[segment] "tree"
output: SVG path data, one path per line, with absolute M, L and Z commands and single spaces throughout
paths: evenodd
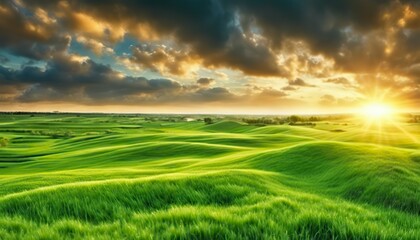
M 293 115 L 289 117 L 290 122 L 293 123 L 299 122 L 301 119 L 300 117 L 296 115 Z
M 212 124 L 213 122 L 213 120 L 211 118 L 207 117 L 205 119 L 204 117 L 204 122 L 207 124 Z

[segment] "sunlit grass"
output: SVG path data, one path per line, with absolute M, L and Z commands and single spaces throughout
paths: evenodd
M 381 143 L 388 144 L 395 140 L 392 138 L 388 138 L 388 133 L 396 131 L 403 134 L 414 142 L 419 144 L 419 141 L 416 135 L 411 133 L 405 129 L 405 120 L 401 113 L 396 110 L 391 104 L 389 104 L 378 102 L 372 102 L 367 104 L 360 108 L 357 112 L 357 121 L 362 122 L 365 134 L 369 134 L 369 132 L 375 131 L 377 136 L 377 143 Z
M 61 238 L 138 239 L 326 239 L 414 239 L 420 235 L 420 191 L 420 145 L 417 140 L 420 133 L 419 124 L 409 124 L 395 117 L 393 122 L 383 122 L 380 129 L 372 126 L 366 129 L 366 121 L 359 118 L 317 123 L 313 128 L 284 125 L 257 127 L 231 121 L 223 121 L 210 125 L 199 122 L 148 122 L 141 118 L 95 117 L 28 117 L 22 116 L 0 125 L 0 134 L 10 140 L 8 146 L 0 148 L 0 239 L 57 239 Z

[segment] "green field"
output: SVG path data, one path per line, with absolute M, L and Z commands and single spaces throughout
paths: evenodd
M 385 124 L 381 127 L 366 128 L 362 120 L 346 119 L 317 122 L 315 127 L 280 125 L 254 126 L 230 119 L 221 120 L 207 125 L 201 121 L 178 121 L 148 120 L 141 116 L 95 115 L 0 115 L 0 182 L 0 239 L 253 239 L 420 239 L 420 123 L 401 122 L 397 125 Z

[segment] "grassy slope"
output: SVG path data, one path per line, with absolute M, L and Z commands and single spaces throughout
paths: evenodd
M 333 237 L 344 239 L 414 239 L 420 235 L 420 145 L 416 140 L 420 135 L 419 125 L 402 124 L 411 137 L 392 126 L 384 126 L 384 131 L 379 132 L 374 129 L 363 129 L 356 121 L 318 124 L 316 128 L 281 126 L 254 127 L 228 121 L 205 126 L 201 123 L 191 122 L 187 123 L 149 122 L 139 118 L 122 118 L 114 116 L 67 117 L 63 116 L 37 117 L 0 116 L 0 136 L 10 139 L 9 145 L 0 149 L 0 239 L 12 239 L 103 238 L 107 239 L 124 238 L 174 238 L 183 239 L 206 238 L 296 238 L 324 239 Z

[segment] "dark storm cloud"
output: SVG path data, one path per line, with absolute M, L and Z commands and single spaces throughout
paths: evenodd
M 90 87 L 85 90 L 87 96 L 94 101 L 97 102 L 122 103 L 141 104 L 141 101 L 150 100 L 158 102 L 163 101 L 168 97 L 172 97 L 182 91 L 182 86 L 177 82 L 167 79 L 153 79 L 149 80 L 144 78 L 135 78 L 127 77 L 117 82 L 115 82 L 95 85 Z
M 411 11 L 415 13 L 420 10 L 418 1 L 372 0 L 374 1 L 355 0 L 331 1 L 327 0 L 301 1 L 288 0 L 282 1 L 263 1 L 251 0 L 249 1 L 236 1 L 237 5 L 248 16 L 254 16 L 256 22 L 273 43 L 272 47 L 276 48 L 284 39 L 293 38 L 305 41 L 314 52 L 319 52 L 335 60 L 337 67 L 352 71 L 377 71 L 377 67 L 383 67 L 388 63 L 392 66 L 391 62 L 396 63 L 402 60 L 409 51 L 400 54 L 399 48 L 409 48 L 418 53 L 419 44 L 418 37 L 414 35 L 415 23 L 411 26 L 409 34 L 401 34 L 404 30 L 398 25 L 402 20 L 407 21 L 405 28 L 409 28 L 410 20 L 404 19 L 407 11 L 407 6 L 411 6 Z M 386 51 L 387 44 L 392 45 L 394 40 L 390 36 L 391 28 L 398 33 L 401 41 L 396 43 L 394 55 L 390 56 Z M 418 15 L 414 20 L 420 21 Z M 419 61 L 412 59 L 410 61 Z
M 23 0 L 0 2 L 0 49 L 15 55 L 49 62 L 46 71 L 32 66 L 26 66 L 13 74 L 20 84 L 30 85 L 20 98 L 30 101 L 49 95 L 53 99 L 73 99 L 77 97 L 82 101 L 93 99 L 110 99 L 114 101 L 131 101 L 135 98 L 147 101 L 168 101 L 171 97 L 179 99 L 177 93 L 202 99 L 213 99 L 217 96 L 228 99 L 231 93 L 229 89 L 211 88 L 200 89 L 196 86 L 186 86 L 170 80 L 162 82 L 124 76 L 109 67 L 90 61 L 67 61 L 71 39 L 86 45 L 99 55 L 105 52 L 116 54 L 111 48 L 127 34 L 136 37 L 138 41 L 127 55 L 114 56 L 123 63 L 158 72 L 162 75 L 184 75 L 193 64 L 211 68 L 225 68 L 239 70 L 248 75 L 284 77 L 291 80 L 285 90 L 293 90 L 294 86 L 303 87 L 314 87 L 298 77 L 321 77 L 332 76 L 336 73 L 352 73 L 356 75 L 373 75 L 379 72 L 387 75 L 406 77 L 410 83 L 404 83 L 405 87 L 414 91 L 418 89 L 419 79 L 416 68 L 420 62 L 420 5 L 418 0 L 344 0 L 340 1 L 318 0 L 268 0 L 264 1 L 250 0 L 179 0 L 175 1 L 163 0 L 74 0 L 70 1 Z M 396 88 L 402 85 L 399 80 L 388 81 L 379 84 Z M 328 82 L 350 87 L 345 81 L 331 78 Z M 366 83 L 358 81 L 360 87 L 354 89 L 364 94 L 363 86 L 371 84 L 367 78 Z M 298 43 L 296 49 L 291 50 L 286 42 Z M 157 84 L 160 88 L 154 88 L 152 84 Z M 329 67 L 323 72 L 324 64 Z
M 2 55 L 0 55 L 0 64 L 4 64 L 10 61 L 10 59 Z
M 197 84 L 204 87 L 208 87 L 209 86 L 215 82 L 215 80 L 211 78 L 201 78 L 197 80 Z
M 20 93 L 20 91 L 24 90 L 24 85 L 22 81 L 17 80 L 17 75 L 15 71 L 9 69 L 2 66 L 0 66 L 0 94 L 5 95 L 15 95 Z
M 122 26 L 135 35 L 141 23 L 147 24 L 160 35 L 174 37 L 179 44 L 188 45 L 192 50 L 191 54 L 198 54 L 203 60 L 203 65 L 210 67 L 227 67 L 240 70 L 247 74 L 262 75 L 283 75 L 287 73 L 276 62 L 276 57 L 273 51 L 266 46 L 254 42 L 250 39 L 244 37 L 237 21 L 236 7 L 217 0 L 207 0 L 199 1 L 191 0 L 169 1 L 164 0 L 148 1 L 113 1 L 109 0 L 97 1 L 69 1 L 71 11 L 67 12 L 67 16 L 74 12 L 83 12 L 99 21 L 109 23 L 111 27 L 105 31 L 113 32 L 112 26 Z M 39 1 L 25 1 L 30 6 L 43 6 L 53 12 L 57 8 L 58 4 L 47 1 L 37 0 Z M 142 64 L 153 67 L 152 60 L 159 61 L 158 53 L 148 58 L 141 56 Z M 66 18 L 67 26 L 73 26 L 84 22 L 76 22 L 71 18 Z M 136 52 L 132 55 L 136 58 Z M 72 28 L 78 30 L 77 26 Z
M 175 81 L 168 79 L 148 79 L 141 77 L 131 77 L 123 76 L 119 73 L 113 70 L 108 66 L 100 64 L 88 59 L 82 60 L 76 59 L 72 56 L 63 56 L 49 62 L 46 70 L 31 66 L 24 67 L 23 69 L 17 70 L 10 69 L 0 66 L 0 84 L 2 87 L 0 93 L 5 94 L 18 94 L 14 100 L 22 102 L 55 101 L 62 101 L 89 104 L 147 104 L 175 102 L 215 102 L 235 99 L 237 96 L 226 89 L 221 87 L 207 88 L 197 88 L 193 86 L 185 86 Z M 207 87 L 212 81 L 211 79 L 207 79 Z M 206 81 L 202 79 L 197 80 L 202 84 Z
M 362 63 L 374 63 L 367 66 L 379 66 L 384 53 L 384 38 L 390 21 L 398 22 L 402 16 L 405 6 L 410 5 L 413 11 L 419 10 L 418 1 L 374 0 L 370 1 L 360 0 L 344 0 L 340 1 L 318 0 L 309 1 L 301 0 L 264 1 L 256 0 L 243 1 L 239 0 L 228 1 L 224 0 L 180 0 L 176 1 L 158 0 L 123 1 L 107 0 L 79 0 L 69 1 L 66 10 L 54 1 L 37 0 L 25 2 L 35 7 L 41 6 L 52 12 L 59 9 L 69 15 L 80 12 L 96 21 L 110 24 L 101 31 L 111 34 L 117 25 L 134 34 L 145 24 L 159 35 L 173 37 L 179 44 L 191 46 L 191 54 L 196 54 L 203 59 L 203 64 L 210 67 L 228 67 L 241 70 L 246 74 L 284 76 L 288 74 L 277 62 L 276 51 L 282 48 L 282 43 L 288 39 L 303 40 L 316 53 L 321 53 L 336 60 L 337 64 L 344 69 L 355 70 L 367 65 L 359 64 L 357 60 L 368 59 Z M 140 58 L 139 64 L 153 69 L 153 61 L 161 61 L 158 53 L 154 56 Z M 70 26 L 87 24 L 70 17 L 65 17 L 65 25 L 76 31 L 80 28 Z M 418 27 L 419 18 L 407 19 L 405 26 L 413 30 Z M 412 33 L 403 41 L 418 48 L 418 42 Z M 264 41 L 256 41 L 252 37 L 255 32 L 260 33 Z M 373 50 L 365 51 L 366 41 Z M 357 38 L 359 33 L 372 39 Z M 391 20 L 384 18 L 387 13 Z
M 250 105 L 279 100 L 287 95 L 283 92 L 269 88 L 256 89 L 244 95 L 236 94 L 223 87 L 210 87 L 213 79 L 204 78 L 198 79 L 196 84 L 187 85 L 168 79 L 147 79 L 143 77 L 132 77 L 124 76 L 105 65 L 99 64 L 89 59 L 85 59 L 72 55 L 64 55 L 48 62 L 45 70 L 35 66 L 27 66 L 18 70 L 0 67 L 0 93 L 3 101 L 20 102 L 62 102 L 92 105 L 117 104 L 140 105 L 175 104 L 210 103 L 237 104 L 241 102 L 246 102 Z
M 355 31 L 365 33 L 375 29 L 384 27 L 383 16 L 384 11 L 391 6 L 392 0 L 376 0 L 372 1 L 356 0 L 331 1 L 327 0 L 301 1 L 292 0 L 274 1 L 260 1 L 256 0 L 244 1 L 236 0 L 238 1 L 226 1 L 231 5 L 238 9 L 246 19 L 254 19 L 256 25 L 262 29 L 264 35 L 270 39 L 272 48 L 280 48 L 283 41 L 288 38 L 302 40 L 306 42 L 314 52 L 321 53 L 333 58 L 339 58 L 338 54 L 343 46 L 347 44 L 348 38 L 344 30 L 349 27 Z
M 51 58 L 55 54 L 63 52 L 67 49 L 71 39 L 67 34 L 60 34 L 54 23 L 48 22 L 44 17 L 43 21 L 41 16 L 46 17 L 39 12 L 33 12 L 30 14 L 25 15 L 23 9 L 12 1 L 6 1 L 0 4 L 0 49 L 3 49 L 17 56 L 22 56 L 38 60 Z
M 228 89 L 220 87 L 214 87 L 216 88 L 202 89 L 201 89 L 191 95 L 192 100 L 207 102 L 222 102 L 232 100 L 233 100 L 238 97 L 237 96 L 229 91 Z
M 175 93 L 181 90 L 182 86 L 178 83 L 174 81 L 166 79 L 153 79 L 149 80 L 141 77 L 125 77 L 113 70 L 108 66 L 96 63 L 91 60 L 75 60 L 70 56 L 64 56 L 49 62 L 46 70 L 31 66 L 24 67 L 23 69 L 17 70 L 8 69 L 3 67 L 0 68 L 0 85 L 12 86 L 16 89 L 21 89 L 25 85 L 25 89 L 16 100 L 27 102 L 28 101 L 57 101 L 86 102 L 115 101 L 130 101 L 130 97 L 135 96 L 157 97 Z
M 392 14 L 394 9 L 402 12 L 403 4 L 411 4 L 416 1 L 399 1 L 385 0 L 369 1 L 355 0 L 333 1 L 322 0 L 312 1 L 297 1 L 293 0 L 275 1 L 216 1 L 202 1 L 198 4 L 194 1 L 134 1 L 125 2 L 120 11 L 120 16 L 124 16 L 132 22 L 145 21 L 161 34 L 173 35 L 180 43 L 190 45 L 195 53 L 202 57 L 204 65 L 212 67 L 228 67 L 241 70 L 246 74 L 284 76 L 288 74 L 277 62 L 275 54 L 275 49 L 281 49 L 285 39 L 293 39 L 302 40 L 307 43 L 312 51 L 323 54 L 334 59 L 338 67 L 350 71 L 376 71 L 378 67 L 393 66 L 404 55 L 398 54 L 389 57 L 386 52 L 386 39 L 390 25 L 384 18 L 385 14 Z M 101 5 L 96 6 L 97 1 L 82 1 L 81 7 L 84 11 L 92 13 L 105 21 L 118 22 L 122 20 L 108 15 L 112 12 L 110 7 L 114 7 L 114 1 L 101 1 Z M 405 46 L 406 50 L 418 48 L 417 36 L 412 28 L 410 35 L 402 35 L 398 45 Z M 259 44 L 248 37 L 253 30 L 258 29 L 266 40 Z M 398 21 L 400 16 L 395 13 L 394 21 Z M 413 57 L 409 62 L 414 63 L 418 57 Z M 91 11 L 94 6 L 102 10 Z
M 154 46 L 143 44 L 143 45 L 132 47 L 132 55 L 128 58 L 129 62 L 150 70 L 162 73 L 168 73 L 177 75 L 181 75 L 185 74 L 185 69 L 189 63 L 193 62 L 193 58 L 188 51 L 176 50 L 172 48 L 167 47 L 158 45 Z

